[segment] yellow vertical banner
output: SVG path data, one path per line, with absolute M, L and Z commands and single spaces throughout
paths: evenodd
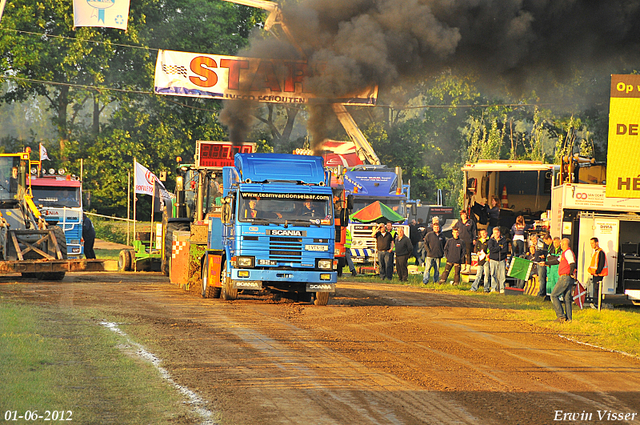
M 606 192 L 606 197 L 633 198 L 640 198 L 640 75 L 627 75 L 613 74 L 611 80 L 608 149 L 607 163 Z

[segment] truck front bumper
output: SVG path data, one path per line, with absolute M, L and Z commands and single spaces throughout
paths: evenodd
M 270 270 L 265 269 L 233 269 L 231 275 L 231 280 L 234 287 L 238 289 L 244 289 L 259 290 L 267 286 L 273 286 L 282 289 L 289 288 L 293 290 L 304 287 L 306 292 L 335 292 L 335 284 L 337 281 L 337 272 L 331 271 Z

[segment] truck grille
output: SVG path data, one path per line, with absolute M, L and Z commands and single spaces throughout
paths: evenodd
M 269 240 L 269 259 L 285 262 L 301 263 L 302 257 L 302 238 L 271 237 Z

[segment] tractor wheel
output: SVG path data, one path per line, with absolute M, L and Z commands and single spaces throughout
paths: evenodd
M 236 300 L 238 296 L 237 288 L 232 288 L 232 283 L 231 278 L 227 276 L 227 262 L 225 258 L 223 265 L 223 268 L 221 272 L 221 280 L 222 286 L 221 291 L 221 295 L 224 300 Z
M 58 226 L 54 226 L 50 228 L 53 232 L 57 241 L 58 247 L 62 255 L 63 259 L 67 259 L 67 245 L 66 238 L 64 232 L 62 228 Z
M 136 258 L 135 251 L 133 250 L 128 250 L 129 260 L 129 269 L 128 267 L 127 271 L 137 271 L 136 264 Z
M 128 250 L 121 250 L 119 254 L 118 261 L 118 271 L 126 271 L 130 270 L 131 264 L 131 258 Z
M 318 306 L 325 306 L 328 304 L 329 296 L 329 292 L 316 292 L 316 294 L 314 304 Z
M 61 227 L 57 226 L 53 226 L 49 228 L 55 236 L 57 242 L 57 246 L 62 256 L 62 259 L 67 259 L 67 245 L 66 238 L 64 232 Z M 36 277 L 40 280 L 54 281 L 58 281 L 63 280 L 67 272 L 61 271 L 59 272 L 52 272 L 36 273 Z

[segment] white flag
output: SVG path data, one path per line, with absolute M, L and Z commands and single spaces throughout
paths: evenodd
M 117 28 L 115 29 L 127 30 L 128 18 L 130 4 L 130 0 L 73 0 L 74 26 L 77 27 L 87 26 Z
M 45 160 L 50 160 L 50 158 L 48 156 L 46 148 L 40 143 L 39 148 L 40 161 Z
M 6 0 L 0 0 L 0 20 L 2 19 L 3 11 L 5 6 Z
M 168 192 L 160 180 L 151 172 L 145 167 L 140 164 L 136 160 L 135 165 L 135 193 L 154 195 L 154 183 L 157 183 L 160 190 L 159 194 L 164 200 L 168 200 L 172 199 L 172 195 Z

